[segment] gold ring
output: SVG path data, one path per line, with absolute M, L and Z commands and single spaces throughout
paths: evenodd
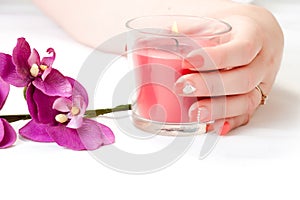
M 260 92 L 261 96 L 261 100 L 260 105 L 265 105 L 266 104 L 267 96 L 267 94 L 266 96 L 258 84 L 255 88 L 256 89 Z

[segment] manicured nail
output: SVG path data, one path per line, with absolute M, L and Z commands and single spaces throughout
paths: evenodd
M 189 110 L 189 118 L 191 122 L 204 122 L 209 121 L 209 112 L 207 108 L 203 107 L 199 107 L 197 106 L 199 105 L 195 104 L 191 106 Z
M 188 94 L 186 95 L 194 93 L 196 90 L 196 88 L 192 85 L 190 83 L 186 83 L 182 90 L 183 94 Z
M 227 135 L 231 128 L 229 122 L 227 121 L 225 121 L 221 131 L 220 134 L 222 136 L 223 136 Z
M 175 84 L 175 89 L 176 93 L 180 95 L 180 94 L 185 95 L 189 95 L 193 94 L 196 90 L 196 87 L 191 82 L 186 80 L 186 79 L 182 77 L 178 79 Z
M 217 68 L 214 62 L 204 48 L 202 49 L 197 49 L 189 53 L 184 60 L 183 64 L 183 68 L 187 69 L 194 70 L 198 71 L 202 69 L 217 69 Z
M 212 123 L 208 123 L 206 126 L 206 133 L 208 133 L 214 130 L 214 125 Z

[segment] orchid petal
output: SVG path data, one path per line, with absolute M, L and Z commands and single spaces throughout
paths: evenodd
M 45 65 L 51 68 L 56 56 L 56 54 L 53 48 L 48 48 L 47 50 L 47 54 L 48 53 L 53 55 L 49 57 L 44 57 L 41 62 L 41 64 Z
M 28 57 L 28 62 L 30 68 L 33 64 L 37 64 L 39 67 L 40 63 L 40 58 L 39 54 L 35 48 L 34 47 L 31 53 L 29 59 Z
M 41 78 L 43 80 L 45 80 L 48 75 L 48 73 L 49 75 L 52 70 L 52 68 L 48 68 L 42 73 Z
M 47 131 L 51 138 L 59 145 L 70 149 L 77 150 L 84 150 L 85 148 L 81 141 L 79 137 L 76 129 L 70 129 L 63 125 L 57 125 L 59 126 L 54 126 L 48 127 Z
M 82 142 L 87 150 L 94 150 L 104 145 L 113 143 L 114 141 L 114 136 L 111 130 L 107 127 L 93 120 L 83 118 L 83 123 L 81 127 L 77 129 L 78 134 Z
M 49 135 L 46 130 L 50 126 L 48 125 L 39 123 L 33 120 L 31 120 L 23 127 L 19 130 L 19 134 L 25 138 L 26 138 L 33 141 L 40 142 L 54 142 L 54 141 Z
M 76 107 L 80 109 L 80 111 L 79 115 L 83 115 L 85 113 L 87 105 L 86 106 L 86 102 L 85 102 L 83 97 L 79 95 L 75 95 L 77 96 L 73 96 L 72 101 L 73 106 Z
M 2 108 L 7 98 L 10 88 L 9 84 L 7 84 L 0 76 L 0 109 Z
M 31 54 L 31 50 L 29 45 L 25 38 L 18 38 L 17 44 L 13 51 L 12 58 L 13 62 L 16 67 L 16 71 L 19 76 L 22 77 L 30 77 L 30 67 L 28 63 L 28 60 Z
M 38 116 L 37 104 L 36 103 L 34 97 L 33 99 L 33 95 L 36 89 L 31 83 L 27 88 L 26 91 L 26 100 L 28 108 L 28 110 L 32 118 L 33 119 L 37 121 L 39 121 Z
M 51 71 L 45 79 L 44 82 L 42 79 L 38 78 L 37 78 L 32 82 L 34 86 L 41 90 L 44 93 L 50 96 L 57 96 L 66 97 L 70 97 L 72 93 L 72 87 L 70 83 L 66 77 L 61 74 L 58 70 L 54 69 L 51 70 Z
M 84 119 L 81 127 L 77 129 L 70 129 L 63 125 L 49 127 L 47 130 L 49 134 L 55 141 L 57 143 L 61 146 L 71 149 L 76 150 L 94 150 L 102 146 L 107 144 L 111 144 L 114 140 L 113 134 L 109 128 L 101 125 L 95 121 L 88 119 Z
M 55 117 L 58 113 L 56 110 L 52 109 L 53 104 L 57 97 L 49 96 L 43 93 L 43 92 L 36 88 L 33 94 L 33 100 L 35 103 L 37 111 L 38 122 L 46 124 L 56 124 Z
M 19 76 L 19 75 L 16 70 L 16 66 L 13 64 L 12 60 L 12 56 L 7 54 L 0 53 L 0 76 L 8 83 L 13 85 L 17 87 L 22 87 L 27 86 L 30 81 L 29 77 L 25 76 Z
M 67 125 L 68 128 L 77 129 L 82 126 L 83 121 L 83 117 L 79 115 L 75 116 L 71 116 L 73 117 L 71 119 Z
M 52 106 L 57 97 L 53 97 L 45 95 L 45 94 L 38 89 L 33 86 L 35 85 L 30 84 L 26 92 L 26 98 L 29 112 L 31 116 L 36 122 L 48 124 L 56 124 L 55 117 L 58 113 L 57 111 L 52 109 Z
M 100 123 L 97 123 L 98 127 L 101 129 L 102 133 L 103 145 L 107 145 L 111 144 L 115 142 L 115 136 L 110 128 Z
M 69 99 L 61 97 L 61 98 L 56 99 L 53 104 L 52 108 L 58 111 L 63 112 L 69 112 L 72 106 L 72 101 Z
M 72 96 L 75 97 L 73 96 L 78 96 L 78 95 L 82 97 L 83 97 L 84 101 L 87 107 L 89 101 L 88 96 L 88 94 L 85 88 L 77 81 L 72 78 L 68 77 L 67 78 L 71 84 L 73 89 L 72 90 Z
M 15 131 L 11 125 L 5 120 L 0 118 L 0 149 L 6 148 L 12 146 L 15 142 L 17 138 L 16 132 Z
M 2 121 L 5 119 L 0 118 L 0 144 L 1 142 L 5 136 L 4 126 Z

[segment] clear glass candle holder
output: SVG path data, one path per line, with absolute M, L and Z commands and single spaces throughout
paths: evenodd
M 215 19 L 203 17 L 176 15 L 155 15 L 153 16 L 146 16 L 132 19 L 127 22 L 125 26 L 129 29 L 127 40 L 127 55 L 129 62 L 133 67 L 135 75 L 136 90 L 132 97 L 132 120 L 135 126 L 145 131 L 163 135 L 191 135 L 207 132 L 207 124 L 212 122 L 201 123 L 198 119 L 191 119 L 189 112 L 191 106 L 203 97 L 183 96 L 177 94 L 174 87 L 177 80 L 182 76 L 191 73 L 200 73 L 192 69 L 183 67 L 187 62 L 187 57 L 192 51 L 221 44 L 227 41 L 231 30 L 231 26 L 225 22 Z M 195 63 L 189 62 L 191 67 L 198 65 L 200 61 Z M 192 92 L 193 88 L 186 87 L 187 92 Z M 205 59 L 209 58 L 208 55 Z

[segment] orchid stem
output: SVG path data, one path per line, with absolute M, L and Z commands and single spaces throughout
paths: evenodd
M 21 120 L 24 120 L 31 119 L 31 116 L 27 114 L 21 114 L 19 115 L 1 115 L 0 118 L 5 119 L 9 122 L 13 122 Z
M 102 115 L 114 112 L 124 111 L 131 110 L 131 104 L 124 104 L 126 105 L 121 105 L 111 108 L 100 109 L 92 110 L 87 110 L 85 113 L 85 117 L 88 118 L 93 118 Z M 15 122 L 21 120 L 26 120 L 31 119 L 31 116 L 28 114 L 19 114 L 17 115 L 0 115 L 0 118 L 5 119 L 9 122 Z
M 100 115 L 103 115 L 109 113 L 123 111 L 131 110 L 131 104 L 127 104 L 123 105 L 120 105 L 113 108 L 109 108 L 93 110 L 87 110 L 85 113 L 85 117 L 90 118 L 96 117 Z

